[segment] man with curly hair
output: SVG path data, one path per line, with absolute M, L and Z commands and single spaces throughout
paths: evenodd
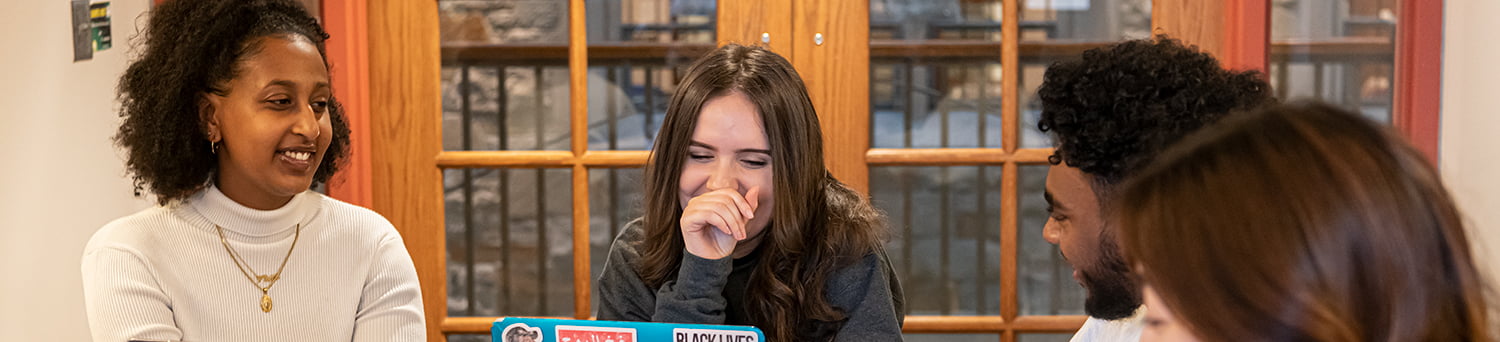
M 1085 311 L 1090 317 L 1072 341 L 1138 341 L 1144 314 L 1139 286 L 1130 275 L 1130 266 L 1123 261 L 1114 226 L 1107 217 L 1116 186 L 1155 157 L 1162 150 L 1192 132 L 1213 123 L 1228 114 L 1275 101 L 1259 71 L 1225 71 L 1212 56 L 1168 37 L 1151 39 L 1134 40 L 1085 51 L 1081 58 L 1054 63 L 1046 72 L 1038 94 L 1043 107 L 1038 127 L 1053 136 L 1055 148 L 1046 182 L 1046 197 L 1050 216 L 1042 232 L 1047 241 L 1057 245 L 1066 260 L 1072 265 L 1074 279 L 1086 289 Z

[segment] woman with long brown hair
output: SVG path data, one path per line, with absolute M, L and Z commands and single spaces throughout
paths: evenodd
M 1123 247 L 1146 285 L 1147 329 L 1142 340 L 1271 341 L 1492 341 L 1494 336 L 1487 326 L 1486 288 L 1476 269 L 1461 217 L 1432 167 L 1420 153 L 1386 129 L 1349 112 L 1323 104 L 1307 103 L 1272 107 L 1235 117 L 1173 148 L 1127 186 L 1117 208 L 1123 224 Z
M 802 80 L 786 59 L 764 48 L 730 44 L 713 51 L 691 65 L 673 96 L 645 172 L 644 217 L 628 224 L 613 243 L 604 272 L 599 279 L 599 319 L 666 322 L 753 325 L 762 329 L 770 341 L 899 341 L 904 310 L 902 292 L 883 250 L 885 228 L 883 216 L 866 198 L 837 181 L 825 168 L 819 121 Z

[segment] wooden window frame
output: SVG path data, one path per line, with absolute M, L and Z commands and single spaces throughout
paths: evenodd
M 1439 155 L 1442 44 L 1443 0 L 1399 0 L 1395 45 L 1395 74 L 1392 113 L 1392 125 L 1436 165 Z M 1227 68 L 1268 70 L 1268 55 L 1272 49 L 1285 48 L 1270 42 L 1270 0 L 1234 0 L 1212 1 L 1186 0 L 1153 0 L 1153 32 L 1166 33 L 1194 44 L 1218 57 Z M 1385 45 L 1351 46 L 1346 48 L 1390 49 Z M 1222 21 L 1204 21 L 1197 18 L 1226 18 Z
M 338 95 L 345 105 L 355 134 L 353 156 L 338 179 L 329 185 L 332 197 L 370 207 L 390 219 L 404 237 L 423 285 L 429 341 L 443 341 L 448 333 L 487 333 L 494 317 L 448 317 L 442 179 L 443 168 L 572 168 L 575 319 L 589 319 L 590 305 L 588 173 L 590 169 L 643 166 L 647 151 L 587 151 L 587 56 L 610 54 L 609 47 L 588 47 L 583 0 L 569 0 L 569 45 L 565 51 L 570 69 L 570 151 L 443 151 L 441 146 L 440 55 L 437 1 L 357 0 L 324 0 L 323 11 L 328 31 L 335 37 L 328 46 Z M 773 32 L 772 49 L 792 56 L 793 63 L 808 81 L 829 141 L 855 141 L 851 144 L 829 144 L 826 152 L 833 172 L 859 191 L 868 191 L 868 169 L 872 166 L 1002 165 L 1001 244 L 1001 315 L 992 316 L 908 316 L 905 333 L 999 333 L 1001 341 L 1015 341 L 1019 333 L 1072 332 L 1082 324 L 1084 316 L 1020 316 L 1017 299 L 1018 173 L 1019 165 L 1045 165 L 1050 149 L 1019 149 L 1019 101 L 1005 101 L 1002 111 L 1002 148 L 956 149 L 869 149 L 869 87 L 817 87 L 822 82 L 868 82 L 868 54 L 883 49 L 907 49 L 911 47 L 872 45 L 868 38 L 868 17 L 846 13 L 868 13 L 868 3 L 823 2 L 795 10 L 789 0 L 764 1 L 725 0 L 720 3 L 719 39 L 748 41 L 762 32 Z M 1396 89 L 1393 123 L 1416 145 L 1436 161 L 1442 1 L 1402 0 L 1397 37 L 1397 84 L 1408 85 Z M 1269 28 L 1267 0 L 1228 0 L 1222 3 L 1193 0 L 1153 0 L 1153 26 L 1158 33 L 1170 33 L 1221 57 L 1228 66 L 1265 70 Z M 1034 48 L 1018 41 L 1020 0 L 1005 0 L 1000 58 L 1003 75 L 1019 75 L 1019 52 Z M 828 66 L 834 58 L 863 61 L 860 72 L 841 72 Z M 1003 84 L 1002 99 L 1019 99 L 1018 82 L 1008 78 Z M 817 32 L 832 37 L 826 45 L 816 45 L 799 38 Z M 1221 22 L 1199 21 L 1206 12 L 1231 19 Z M 791 12 L 786 20 L 764 14 Z

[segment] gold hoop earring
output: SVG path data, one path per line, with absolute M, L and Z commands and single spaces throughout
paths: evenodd
M 210 142 L 211 152 L 216 155 L 217 153 L 218 148 L 219 144 L 216 142 L 212 141 Z

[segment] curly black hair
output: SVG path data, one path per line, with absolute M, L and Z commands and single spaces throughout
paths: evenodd
M 1258 71 L 1232 71 L 1224 69 L 1212 56 L 1169 37 L 1159 36 L 1152 39 L 1133 40 L 1085 51 L 1081 58 L 1056 62 L 1050 66 L 1038 91 L 1042 106 L 1039 129 L 1053 136 L 1056 150 L 1048 159 L 1054 165 L 1064 162 L 1094 177 L 1096 183 L 1115 184 L 1146 164 L 1161 151 L 1190 133 L 1217 121 L 1229 113 L 1276 102 L 1267 83 Z
M 198 101 L 203 94 L 225 94 L 224 84 L 238 75 L 238 62 L 259 49 L 259 38 L 274 36 L 302 36 L 314 44 L 328 66 L 324 42 L 330 37 L 301 4 L 294 0 L 176 0 L 165 2 L 151 11 L 149 24 L 135 38 L 140 55 L 131 62 L 118 84 L 122 122 L 114 141 L 127 152 L 126 170 L 132 177 L 137 197 L 148 189 L 162 205 L 187 197 L 204 188 L 217 170 L 217 157 L 211 150 L 205 126 L 198 113 Z M 329 112 L 334 135 L 314 176 L 313 186 L 326 182 L 337 170 L 347 153 L 350 131 L 341 106 L 336 99 L 330 99 Z

